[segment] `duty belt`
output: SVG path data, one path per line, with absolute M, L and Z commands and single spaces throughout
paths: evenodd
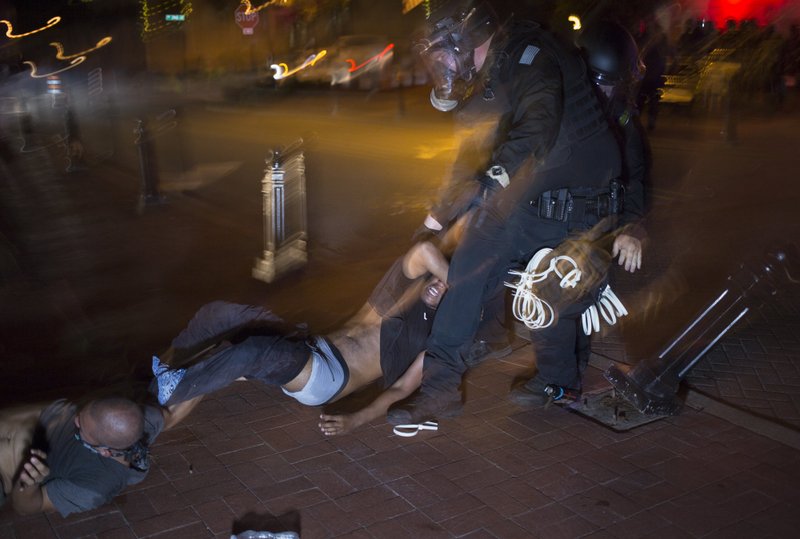
M 623 191 L 618 181 L 613 180 L 608 188 L 594 189 L 575 189 L 563 188 L 544 192 L 536 199 L 530 200 L 530 206 L 537 209 L 537 213 L 540 218 L 562 221 L 571 221 L 575 222 L 582 221 L 585 217 L 590 215 L 601 218 L 614 214 L 620 214 L 622 207 Z

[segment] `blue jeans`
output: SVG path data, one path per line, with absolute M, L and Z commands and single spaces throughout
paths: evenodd
M 310 350 L 307 346 L 305 336 L 295 335 L 291 328 L 287 328 L 279 317 L 261 307 L 236 304 L 218 301 L 206 305 L 199 310 L 186 328 L 171 343 L 177 357 L 186 357 L 191 354 L 200 354 L 187 369 L 185 375 L 165 405 L 173 405 L 221 389 L 241 377 L 257 380 L 274 385 L 282 385 L 289 382 L 299 374 L 310 357 Z M 157 391 L 155 379 L 150 389 Z

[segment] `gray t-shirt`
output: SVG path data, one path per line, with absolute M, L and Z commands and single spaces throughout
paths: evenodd
M 36 447 L 46 452 L 50 473 L 43 484 L 53 505 L 62 516 L 93 509 L 108 503 L 127 486 L 141 482 L 147 473 L 126 466 L 111 458 L 100 456 L 82 445 L 75 437 L 75 417 L 79 408 L 62 398 L 44 409 L 40 417 L 40 425 L 44 430 L 45 448 L 35 443 Z M 144 406 L 145 424 L 145 433 L 151 443 L 164 427 L 164 419 L 161 410 L 153 406 Z

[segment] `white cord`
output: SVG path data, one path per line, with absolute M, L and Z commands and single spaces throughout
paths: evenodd
M 549 248 L 543 248 L 536 253 L 528 263 L 524 271 L 509 271 L 510 275 L 518 276 L 519 280 L 515 283 L 504 283 L 515 291 L 512 306 L 513 315 L 531 329 L 540 329 L 548 327 L 553 323 L 555 316 L 552 306 L 533 292 L 534 285 L 545 280 L 553 273 L 560 278 L 560 288 L 574 288 L 580 280 L 581 272 L 572 258 L 567 256 L 557 256 L 552 258 L 547 269 L 540 272 L 536 271 L 540 263 L 553 251 Z M 561 272 L 558 267 L 558 262 L 566 262 L 572 267 L 565 273 Z
M 587 336 L 599 331 L 599 316 L 602 316 L 608 325 L 614 325 L 618 319 L 628 314 L 627 310 L 608 284 L 602 290 L 595 305 L 592 305 L 582 313 L 582 324 L 584 332 Z

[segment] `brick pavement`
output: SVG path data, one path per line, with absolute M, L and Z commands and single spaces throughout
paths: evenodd
M 607 357 L 630 364 L 642 357 L 655 355 L 726 287 L 726 276 L 733 274 L 738 264 L 747 260 L 761 260 L 762 252 L 784 242 L 797 242 L 800 226 L 794 210 L 800 191 L 786 171 L 792 169 L 793 123 L 797 115 L 779 119 L 749 118 L 738 144 L 732 145 L 710 135 L 713 123 L 689 132 L 676 117 L 651 139 L 656 162 L 672 161 L 667 170 L 655 170 L 650 247 L 646 250 L 644 270 L 634 276 L 617 275 L 615 287 L 626 303 L 629 299 L 638 319 L 621 323 L 622 327 L 606 332 L 596 343 L 595 350 Z M 797 361 L 800 350 L 800 287 L 780 275 L 778 293 L 747 314 L 691 369 L 685 382 L 702 404 L 723 411 L 726 418 L 800 448 L 800 365 Z M 763 200 L 751 197 L 754 188 L 781 195 Z
M 800 496 L 800 452 L 728 422 L 694 410 L 620 434 L 559 408 L 533 411 L 522 410 L 504 399 L 512 379 L 530 370 L 530 348 L 526 343 L 505 360 L 479 366 L 468 375 L 466 412 L 462 417 L 442 422 L 438 432 L 424 432 L 413 438 L 399 438 L 380 420 L 347 436 L 327 439 L 315 429 L 317 410 L 299 405 L 276 390 L 245 381 L 207 398 L 185 423 L 161 436 L 154 448 L 154 464 L 149 477 L 104 508 L 66 518 L 51 514 L 24 518 L 12 516 L 7 507 L 0 514 L 0 538 L 174 538 L 228 537 L 236 525 L 278 517 L 299 523 L 303 539 L 338 537 L 497 537 L 617 537 L 792 537 L 800 519 L 793 502 Z
M 15 517 L 6 506 L 0 513 L 0 538 L 51 538 L 226 537 L 246 524 L 277 518 L 288 525 L 298 522 L 304 538 L 329 537 L 793 537 L 800 520 L 793 503 L 800 493 L 800 451 L 730 421 L 688 407 L 682 414 L 619 434 L 562 409 L 524 411 L 504 399 L 511 382 L 532 368 L 529 345 L 522 344 L 509 359 L 477 367 L 466 379 L 467 411 L 461 418 L 442 422 L 440 431 L 408 439 L 397 437 L 380 421 L 342 438 L 326 439 L 314 428 L 318 411 L 300 406 L 275 390 L 244 382 L 210 397 L 179 428 L 164 434 L 154 448 L 155 462 L 150 477 L 104 508 L 64 519 L 56 515 Z M 797 426 L 797 380 L 794 359 L 797 349 L 796 296 L 787 295 L 721 342 L 691 376 L 690 383 L 718 399 Z M 115 249 L 132 268 L 142 268 L 130 252 L 145 245 L 154 261 L 173 255 L 155 239 L 166 231 L 178 238 L 201 220 L 202 211 L 176 205 L 170 211 L 133 224 L 133 215 L 114 223 L 143 236 L 126 251 L 108 230 L 87 226 L 76 231 L 95 230 L 93 238 L 66 237 L 80 248 L 99 245 Z M 123 312 L 110 322 L 92 315 L 123 308 L 104 286 L 77 278 L 83 264 L 115 272 L 97 259 L 76 257 L 69 276 L 92 323 L 107 324 L 92 331 L 132 339 L 134 312 Z M 188 256 L 181 265 L 172 262 L 129 280 L 143 295 L 159 287 L 208 287 L 200 275 L 187 276 Z M 630 360 L 631 352 L 620 334 L 609 332 L 599 344 L 598 351 L 615 359 Z M 166 301 L 136 309 L 160 313 L 168 326 L 186 318 L 180 308 L 168 309 Z M 112 204 L 112 210 L 130 202 L 130 188 Z M 71 228 L 40 229 L 54 239 Z M 224 238 L 206 238 L 215 249 L 225 245 Z M 594 383 L 602 383 L 599 370 L 589 369 Z M 108 200 L 105 192 L 84 201 Z M 231 271 L 220 264 L 214 271 Z M 169 326 L 157 330 L 171 335 Z M 248 288 L 236 292 L 246 297 Z

